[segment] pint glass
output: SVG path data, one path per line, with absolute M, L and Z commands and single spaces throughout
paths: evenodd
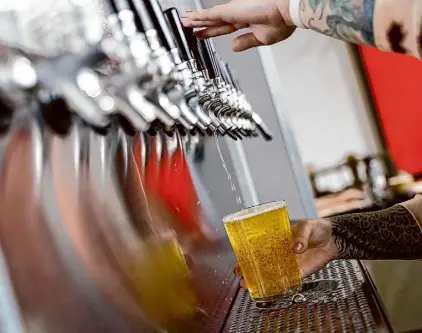
M 302 282 L 299 267 L 293 249 L 293 240 L 285 201 L 277 201 L 255 206 L 224 217 L 223 221 L 231 243 L 246 282 L 252 300 L 256 302 L 266 302 L 284 298 L 301 290 Z

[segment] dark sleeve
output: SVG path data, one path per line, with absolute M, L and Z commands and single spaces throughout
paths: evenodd
M 388 209 L 375 212 L 344 215 L 331 218 L 333 225 L 333 234 L 335 242 L 339 251 L 339 259 L 359 259 L 363 260 L 396 259 L 422 259 L 422 229 L 414 216 L 408 209 L 401 205 L 397 205 Z

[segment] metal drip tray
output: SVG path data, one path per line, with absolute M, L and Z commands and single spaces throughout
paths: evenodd
M 373 291 L 359 263 L 354 261 L 337 261 L 330 263 L 325 269 L 306 280 L 335 279 L 340 281 L 337 290 L 324 292 L 309 292 L 304 303 L 293 304 L 291 300 L 284 300 L 273 304 L 268 308 L 257 308 L 244 290 L 240 290 L 229 315 L 223 333 L 229 333 L 248 332 L 246 333 L 291 332 L 297 333 L 320 332 L 387 332 L 391 331 L 378 304 Z

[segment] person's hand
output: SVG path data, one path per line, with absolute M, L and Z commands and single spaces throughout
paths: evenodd
M 293 226 L 292 229 L 294 240 L 294 246 L 293 250 L 296 254 L 301 273 L 302 279 L 318 271 L 326 266 L 331 261 L 335 259 L 338 255 L 338 250 L 335 244 L 332 234 L 332 225 L 330 219 L 312 219 L 310 220 L 303 221 Z M 241 268 L 237 263 L 234 272 L 237 276 L 242 276 Z M 242 288 L 247 288 L 246 282 L 242 279 L 240 283 Z
M 269 45 L 276 43 L 290 37 L 295 30 L 289 14 L 289 0 L 232 0 L 225 4 L 216 6 L 212 8 L 188 13 L 186 17 L 182 18 L 183 24 L 188 27 L 201 28 L 205 28 L 197 32 L 197 37 L 203 39 L 225 35 L 232 33 L 240 29 L 248 28 L 252 31 L 242 35 L 234 39 L 232 46 L 234 51 L 241 51 L 258 46 Z
M 303 221 L 293 226 L 292 229 L 294 241 L 294 246 L 293 250 L 297 255 L 298 263 L 301 271 L 302 279 L 318 271 L 326 266 L 331 261 L 335 259 L 338 255 L 338 250 L 332 235 L 332 222 L 328 219 L 319 218 Z

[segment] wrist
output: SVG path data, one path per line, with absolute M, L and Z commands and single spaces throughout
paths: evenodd
M 339 259 L 339 250 L 336 244 L 335 238 L 336 237 L 332 235 L 328 243 L 328 252 L 330 260 L 330 261 Z
M 328 252 L 330 259 L 330 261 L 339 259 L 339 249 L 337 245 L 336 239 L 333 222 L 332 221 L 330 218 L 325 219 L 328 221 L 331 227 L 331 235 L 328 241 L 327 246 Z
M 291 0 L 277 0 L 278 3 L 277 6 L 280 13 L 283 18 L 284 21 L 287 26 L 296 26 L 292 19 L 290 11 L 290 9 L 291 3 L 290 5 Z
M 278 0 L 279 4 L 278 8 L 287 26 L 292 26 L 304 28 L 304 26 L 300 18 L 300 4 L 302 0 Z

